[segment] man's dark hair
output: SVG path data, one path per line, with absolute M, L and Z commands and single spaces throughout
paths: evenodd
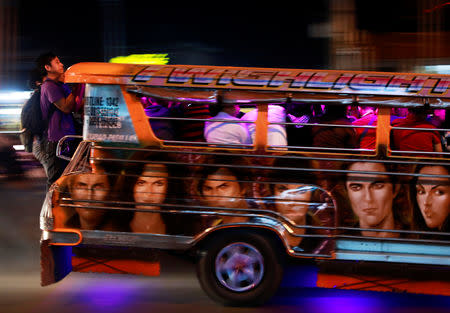
M 39 72 L 42 78 L 43 77 L 47 75 L 47 70 L 45 69 L 45 65 L 51 65 L 51 61 L 57 57 L 53 52 L 47 52 L 43 54 L 42 54 L 37 58 L 35 62 L 36 64 L 36 68 Z

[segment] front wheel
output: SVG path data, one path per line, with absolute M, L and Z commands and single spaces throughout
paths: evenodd
M 225 305 L 238 306 L 260 305 L 269 299 L 277 290 L 282 278 L 283 268 L 281 262 L 280 250 L 274 241 L 264 235 L 239 232 L 226 237 L 219 237 L 209 243 L 202 252 L 197 267 L 197 275 L 203 289 L 212 299 Z

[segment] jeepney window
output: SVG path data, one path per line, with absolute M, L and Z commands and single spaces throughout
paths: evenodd
M 391 115 L 391 132 L 390 134 L 391 142 L 390 146 L 392 155 L 416 157 L 449 157 L 448 137 L 450 129 L 449 125 L 448 109 L 419 107 L 398 108 L 394 109 Z
M 274 103 L 285 103 L 288 97 L 288 93 L 238 90 L 190 90 L 178 88 L 141 87 L 127 90 L 137 97 L 144 108 L 153 132 L 158 139 L 162 140 L 165 146 L 179 146 L 200 147 L 204 146 L 226 148 L 251 149 L 255 145 L 256 125 L 257 120 L 264 119 L 263 114 L 259 114 L 258 106 Z
M 165 145 L 173 145 L 208 146 L 217 146 L 231 148 L 250 148 L 253 143 L 251 131 L 255 129 L 253 121 L 243 119 L 242 117 L 256 109 L 256 105 L 234 102 L 227 102 L 223 103 L 215 102 L 208 102 L 170 101 L 142 96 L 141 101 L 152 129 L 155 135 L 158 139 L 163 140 Z
M 376 126 L 378 111 L 375 106 L 340 103 L 313 103 L 306 101 L 304 102 L 291 102 L 283 105 L 284 109 L 283 115 L 279 105 L 269 105 L 269 116 L 268 141 L 269 149 L 274 150 L 304 151 L 318 153 L 375 154 Z

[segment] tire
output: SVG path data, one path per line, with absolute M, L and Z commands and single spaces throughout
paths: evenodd
M 282 253 L 275 241 L 265 236 L 259 234 L 246 232 L 236 232 L 226 236 L 217 236 L 201 251 L 199 260 L 197 264 L 197 274 L 200 284 L 207 295 L 215 301 L 227 306 L 252 306 L 261 305 L 271 298 L 278 288 L 283 277 Z

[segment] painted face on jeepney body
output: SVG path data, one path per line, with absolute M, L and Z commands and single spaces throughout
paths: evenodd
M 355 162 L 348 169 L 352 171 L 374 172 L 369 174 L 361 173 L 352 173 L 347 175 L 347 179 L 345 184 L 352 209 L 359 220 L 360 228 L 380 228 L 388 220 L 393 220 L 393 214 L 392 207 L 396 193 L 395 188 L 388 175 L 380 174 L 387 171 L 385 167 L 382 163 L 359 162 Z
M 146 164 L 141 175 L 137 180 L 133 189 L 133 194 L 136 204 L 136 208 L 150 210 L 159 208 L 158 204 L 164 203 L 167 194 L 168 186 L 168 178 L 169 174 L 166 166 L 162 164 Z M 153 205 L 142 205 L 147 204 L 155 204 Z
M 416 200 L 426 224 L 430 229 L 440 229 L 443 225 L 450 213 L 450 187 L 448 178 L 440 177 L 420 177 L 417 182 L 416 189 Z M 419 172 L 420 174 L 435 175 L 449 175 L 448 171 L 443 166 L 424 166 Z
M 280 213 L 293 222 L 298 225 L 306 225 L 306 215 L 309 207 L 308 203 L 312 197 L 312 191 L 311 186 L 300 184 L 282 183 L 278 183 L 273 186 L 273 191 L 276 211 Z
M 85 207 L 94 207 L 105 206 L 102 202 L 106 199 L 110 191 L 110 185 L 108 176 L 104 174 L 89 173 L 85 173 L 74 176 L 72 183 L 69 188 L 72 200 L 75 205 L 80 205 L 75 209 L 81 219 L 93 225 L 100 222 L 106 212 L 106 210 Z
M 246 208 L 245 191 L 246 191 L 233 173 L 229 169 L 221 168 L 215 172 L 207 176 L 203 183 L 200 191 L 203 198 L 207 205 L 213 207 L 236 208 Z

